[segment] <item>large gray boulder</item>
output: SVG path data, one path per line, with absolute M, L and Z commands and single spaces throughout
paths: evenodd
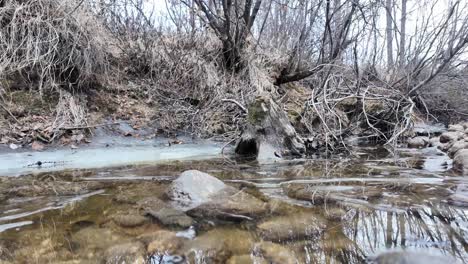
M 190 216 L 202 218 L 213 218 L 227 220 L 251 220 L 262 215 L 268 211 L 268 204 L 248 193 L 225 184 L 218 179 L 208 174 L 194 170 L 183 172 L 180 177 L 173 182 L 168 191 L 168 196 Z

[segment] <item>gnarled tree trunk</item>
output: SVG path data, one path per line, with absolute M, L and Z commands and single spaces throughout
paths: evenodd
M 297 134 L 294 128 L 291 124 L 285 111 L 278 106 L 268 94 L 262 94 L 256 98 L 255 102 L 249 107 L 248 121 L 248 125 L 238 142 L 235 150 L 238 155 L 255 157 L 260 161 L 279 159 L 283 156 L 301 156 L 305 154 L 306 149 L 303 141 Z

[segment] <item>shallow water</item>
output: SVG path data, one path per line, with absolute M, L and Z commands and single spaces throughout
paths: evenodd
M 433 149 L 417 150 L 399 150 L 396 156 L 380 149 L 362 148 L 355 157 L 332 157 L 327 159 L 293 160 L 260 165 L 254 162 L 241 162 L 228 159 L 217 159 L 133 165 L 129 162 L 118 168 L 71 169 L 59 172 L 45 172 L 29 176 L 0 178 L 0 263 L 103 263 L 123 263 L 123 258 L 112 258 L 116 255 L 140 255 L 144 258 L 131 261 L 152 263 L 365 263 L 368 258 L 382 252 L 401 249 L 438 256 L 450 256 L 463 263 L 468 261 L 468 186 L 468 180 L 449 173 L 450 163 L 447 157 Z M 235 220 L 193 216 L 195 222 L 191 228 L 168 226 L 148 216 L 141 218 L 141 223 L 120 223 L 115 220 L 117 215 L 144 215 L 135 206 L 139 201 L 149 198 L 168 199 L 164 194 L 173 179 L 189 168 L 204 171 L 222 180 L 227 184 L 253 195 L 269 205 L 267 213 Z M 178 240 L 157 238 L 165 250 L 155 253 L 147 253 L 148 239 L 144 236 L 163 230 L 174 234 Z M 316 194 L 312 199 L 301 198 L 302 192 L 289 192 L 291 186 Z M 133 247 L 144 249 L 123 253 Z M 114 247 L 123 244 L 124 249 Z

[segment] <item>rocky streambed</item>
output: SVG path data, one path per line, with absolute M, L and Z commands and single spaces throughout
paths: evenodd
M 205 160 L 132 165 L 110 168 L 69 169 L 65 171 L 48 171 L 16 177 L 0 177 L 0 263 L 452 263 L 468 261 L 467 244 L 468 210 L 468 181 L 458 173 L 451 171 L 451 158 L 435 147 L 416 149 L 399 149 L 395 155 L 381 148 L 360 147 L 353 150 L 352 157 L 336 156 L 326 159 L 281 161 L 264 164 L 220 158 Z

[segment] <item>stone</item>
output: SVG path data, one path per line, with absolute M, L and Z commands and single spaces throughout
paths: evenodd
M 176 236 L 176 233 L 170 231 L 162 230 L 150 234 L 146 234 L 139 237 L 140 240 L 147 244 L 147 254 L 174 254 L 182 247 L 184 239 Z
M 135 227 L 140 226 L 148 222 L 148 220 L 146 217 L 136 214 L 117 214 L 112 217 L 113 221 L 118 225 L 122 227 Z
M 144 245 L 140 242 L 130 242 L 113 246 L 107 249 L 104 254 L 105 264 L 145 264 L 145 254 Z
M 260 217 L 268 211 L 268 204 L 248 193 L 243 191 L 239 191 L 231 195 L 222 193 L 214 196 L 212 200 L 204 203 L 188 211 L 186 213 L 194 217 L 207 218 L 214 218 L 226 220 L 251 220 Z
M 382 264 L 406 264 L 413 263 L 418 264 L 416 263 L 427 264 L 438 264 L 457 263 L 455 259 L 445 256 L 438 256 L 432 255 L 428 253 L 419 252 L 403 251 L 388 251 L 390 252 L 385 252 L 378 255 L 370 258 L 373 262 L 371 263 Z
M 429 143 L 429 139 L 426 137 L 419 136 L 419 137 L 412 138 L 407 141 L 409 149 L 410 148 L 422 148 L 426 147 Z
M 453 161 L 453 169 L 456 171 L 461 173 L 465 175 L 468 175 L 468 149 L 461 149 L 463 150 L 459 150 L 455 155 Z
M 228 186 L 223 182 L 215 177 L 197 170 L 190 170 L 182 173 L 177 179 L 173 181 L 167 192 L 168 197 L 172 200 L 179 202 L 184 207 L 188 209 L 193 208 L 205 202 L 210 201 L 212 196 L 219 193 L 224 192 L 228 189 L 234 189 Z
M 459 124 L 454 124 L 456 125 L 449 125 L 448 127 L 448 131 L 453 132 L 464 132 L 464 128 L 465 129 L 463 125 Z
M 323 219 L 312 212 L 300 212 L 290 216 L 279 216 L 268 219 L 261 222 L 257 225 L 257 229 L 261 237 L 267 240 L 274 241 L 282 241 L 295 240 L 313 237 L 319 235 L 326 227 L 325 221 Z
M 267 264 L 271 263 L 269 262 L 265 259 L 261 257 L 253 256 L 249 254 L 244 254 L 246 255 L 235 255 L 228 259 L 227 264 L 249 264 L 253 263 L 258 264 Z
M 150 197 L 144 199 L 137 202 L 137 206 L 144 211 L 145 214 L 153 217 L 159 221 L 162 224 L 166 226 L 178 226 L 184 228 L 188 228 L 194 224 L 194 220 L 181 210 L 171 207 L 167 204 L 161 200 L 155 197 Z
M 279 244 L 274 243 L 270 242 L 260 242 L 255 245 L 254 254 L 267 260 L 267 263 L 282 264 L 295 264 L 300 262 L 291 250 Z
M 296 199 L 309 201 L 315 204 L 331 203 L 345 201 L 349 199 L 370 200 L 376 199 L 382 197 L 382 190 L 378 188 L 370 186 L 336 185 L 318 185 L 296 184 L 287 184 L 282 186 L 284 191 L 289 197 Z
M 432 147 L 438 147 L 442 145 L 441 141 L 440 143 L 440 138 L 438 137 L 433 137 L 429 139 L 429 146 Z
M 456 141 L 462 138 L 463 138 L 464 133 L 457 131 L 447 131 L 449 132 L 444 132 L 440 137 L 440 142 L 443 143 L 447 143 Z
M 455 154 L 460 150 L 464 149 L 468 149 L 468 142 L 467 142 L 463 140 L 458 140 L 460 141 L 457 141 L 449 148 L 447 153 L 449 157 L 454 158 Z

